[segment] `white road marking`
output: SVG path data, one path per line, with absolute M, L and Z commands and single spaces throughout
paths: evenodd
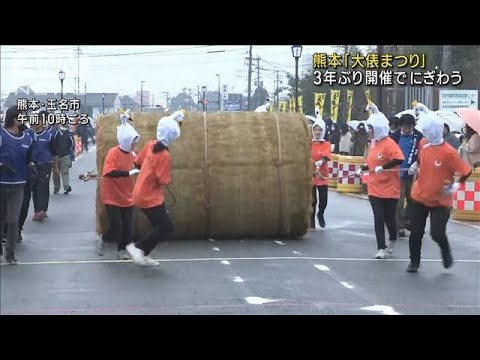
M 323 265 L 314 265 L 318 270 L 325 271 L 330 271 L 330 270 L 327 266 Z
M 353 289 L 353 286 L 347 282 L 340 282 L 340 284 L 341 284 L 345 287 L 349 289 Z
M 364 307 L 360 309 L 362 310 L 376 312 L 382 313 L 384 315 L 401 315 L 401 314 L 395 311 L 392 306 L 378 305 L 372 305 L 374 306 Z
M 217 247 L 213 247 L 212 250 L 216 251 L 220 251 L 221 250 Z
M 279 244 L 277 245 L 283 245 L 281 246 L 286 245 L 284 242 L 280 241 L 275 241 L 275 243 Z
M 260 305 L 273 302 L 282 301 L 282 299 L 275 300 L 258 297 L 246 297 L 245 300 L 250 304 L 256 305 Z
M 226 260 L 222 260 L 221 263 L 221 264 L 226 265 L 230 265 L 230 262 Z
M 237 283 L 243 283 L 244 281 L 241 277 L 237 276 L 236 276 L 233 281 Z
M 356 261 L 379 262 L 410 262 L 410 259 L 399 259 L 389 258 L 381 260 L 370 258 L 352 258 L 316 257 L 294 256 L 289 257 L 239 257 L 237 258 L 233 257 L 227 258 L 223 257 L 199 258 L 185 258 L 155 259 L 156 261 L 163 262 L 189 262 L 212 261 L 226 260 L 237 261 L 260 261 L 283 260 L 302 260 L 325 261 Z M 41 261 L 21 262 L 17 265 L 53 265 L 76 264 L 90 264 L 113 263 L 124 263 L 133 262 L 130 260 L 124 261 L 111 259 L 113 260 L 63 260 Z M 480 264 L 480 259 L 456 259 L 455 263 L 459 263 Z M 438 263 L 442 261 L 441 259 L 422 259 L 422 262 L 434 262 Z M 7 263 L 1 262 L 0 266 L 12 266 Z

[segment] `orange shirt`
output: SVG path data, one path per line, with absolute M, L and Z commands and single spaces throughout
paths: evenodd
M 311 154 L 312 162 L 314 163 L 320 160 L 324 157 L 327 157 L 330 161 L 331 157 L 331 143 L 327 141 L 313 141 L 312 144 L 312 156 Z M 320 186 L 324 185 L 328 185 L 328 177 L 329 173 L 328 164 L 326 161 L 320 166 L 319 172 L 324 176 L 324 180 L 317 176 L 313 176 L 313 185 Z M 313 164 L 313 167 L 315 170 L 315 164 Z
M 423 148 L 427 143 L 428 145 L 428 140 L 424 137 L 420 140 L 418 148 L 417 160 L 418 159 L 420 159 L 420 154 Z M 417 161 L 418 164 L 418 160 Z
M 133 191 L 134 202 L 137 207 L 144 208 L 149 208 L 161 205 L 164 201 L 164 193 L 162 187 L 169 184 L 172 180 L 171 169 L 171 156 L 167 150 L 156 153 L 152 153 L 144 160 Z
M 452 207 L 452 196 L 443 193 L 444 186 L 454 182 L 454 174 L 456 173 L 461 176 L 466 176 L 471 172 L 471 168 L 465 161 L 461 159 L 456 150 L 446 142 L 437 146 L 430 146 L 421 150 L 419 161 L 419 166 L 418 177 L 412 186 L 411 195 L 412 199 L 428 207 Z
M 368 189 L 368 195 L 380 198 L 400 199 L 400 177 L 398 172 L 392 171 L 385 171 L 377 174 L 373 172 L 369 172 Z M 374 171 L 376 166 L 382 166 L 394 160 L 404 160 L 404 156 L 398 144 L 391 137 L 386 137 L 377 142 L 375 142 L 370 145 L 368 157 L 366 161 L 370 171 Z M 398 169 L 400 166 L 397 166 L 391 169 Z
M 133 177 L 106 177 L 104 176 L 114 170 L 129 171 L 133 169 L 135 157 L 130 153 L 125 153 L 117 146 L 111 149 L 110 149 L 105 160 L 101 183 L 100 193 L 101 201 L 105 204 L 114 205 L 120 207 L 128 207 L 133 206 L 133 191 L 135 182 Z
M 139 165 L 141 167 L 146 158 L 151 154 L 153 146 L 155 145 L 157 141 L 155 140 L 149 140 L 144 146 L 141 151 L 138 155 L 135 161 L 135 164 Z

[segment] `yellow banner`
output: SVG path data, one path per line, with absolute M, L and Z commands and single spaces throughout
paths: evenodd
M 316 111 L 318 109 L 320 117 L 323 118 L 324 107 L 326 95 L 326 93 L 314 93 L 314 97 L 315 109 Z
M 368 90 L 365 90 L 366 100 L 367 98 L 367 104 L 368 104 L 373 101 L 371 99 L 370 89 L 366 89 Z M 370 109 L 368 112 L 369 116 L 370 114 L 371 116 L 372 112 Z
M 289 103 L 285 101 L 281 101 L 279 104 L 279 111 L 282 112 L 287 112 L 288 104 Z
M 353 105 L 353 90 L 347 90 L 347 122 L 351 120 L 352 111 Z
M 303 95 L 301 96 L 299 96 L 298 101 L 299 111 L 302 115 L 304 113 L 303 108 Z
M 289 108 L 290 112 L 295 112 L 295 99 L 296 98 L 292 97 L 290 99 L 290 106 Z
M 331 109 L 330 113 L 332 121 L 335 123 L 337 122 L 339 108 L 340 98 L 340 90 L 333 90 L 332 88 L 331 93 L 331 98 L 330 96 L 331 104 Z

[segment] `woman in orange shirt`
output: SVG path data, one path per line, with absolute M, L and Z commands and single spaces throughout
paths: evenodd
M 132 234 L 133 200 L 134 179 L 132 176 L 140 172 L 134 166 L 135 155 L 133 152 L 134 147 L 140 136 L 131 125 L 127 123 L 127 115 L 122 113 L 120 117 L 122 125 L 117 128 L 117 137 L 119 145 L 110 149 L 105 160 L 103 171 L 103 178 L 101 182 L 100 195 L 101 201 L 105 206 L 109 221 L 109 229 L 101 238 L 98 245 L 97 250 L 98 255 L 103 256 L 104 242 L 117 242 L 117 258 L 120 260 L 128 260 L 129 257 L 126 251 L 126 246 L 129 242 Z
M 375 230 L 377 245 L 376 259 L 385 259 L 387 255 L 387 250 L 390 254 L 393 250 L 397 240 L 396 223 L 396 209 L 398 201 L 400 197 L 400 178 L 398 172 L 385 172 L 382 170 L 394 169 L 398 169 L 404 160 L 403 154 L 399 146 L 389 135 L 390 131 L 389 122 L 383 113 L 379 112 L 377 107 L 373 104 L 367 106 L 367 110 L 372 109 L 373 111 L 367 122 L 369 138 L 371 142 L 368 156 L 366 162 L 357 172 L 360 176 L 363 171 L 371 171 L 368 182 L 368 194 L 374 216 Z M 385 225 L 387 226 L 390 241 L 388 251 L 385 241 Z
M 429 144 L 424 145 L 419 153 L 418 164 L 418 176 L 412 187 L 411 194 L 412 201 L 411 208 L 411 232 L 409 240 L 410 262 L 407 268 L 407 272 L 416 273 L 420 265 L 422 240 L 424 235 L 427 217 L 430 215 L 431 238 L 440 246 L 444 268 L 449 268 L 454 264 L 446 232 L 446 228 L 450 215 L 450 209 L 452 205 L 452 193 L 458 190 L 459 186 L 469 177 L 472 171 L 468 163 L 461 159 L 456 150 L 443 140 L 444 123 L 434 112 L 426 112 L 419 115 L 419 122 L 423 122 L 421 128 Z M 454 174 L 460 175 L 458 182 L 454 182 Z
M 326 125 L 322 119 L 316 119 L 312 127 L 313 138 L 312 141 L 312 162 L 315 167 L 313 176 L 312 197 L 313 201 L 312 201 L 311 228 L 315 230 L 315 217 L 317 202 L 319 203 L 318 220 L 321 228 L 325 228 L 326 224 L 325 225 L 324 213 L 327 206 L 328 198 L 328 177 L 329 171 L 328 166 L 328 162 L 331 158 L 331 146 L 330 142 L 324 140 Z
M 163 188 L 169 184 L 172 180 L 171 167 L 171 156 L 168 148 L 180 135 L 180 128 L 178 124 L 175 120 L 160 120 L 157 129 L 157 142 L 151 149 L 151 153 L 147 154 L 141 165 L 141 171 L 139 175 L 133 191 L 134 204 L 144 212 L 152 226 L 152 230 L 148 233 L 135 244 L 133 243 L 127 245 L 127 250 L 135 263 L 145 266 L 158 266 L 160 263 L 152 259 L 148 256 L 155 247 L 158 242 L 167 238 L 173 233 L 173 225 L 167 211 L 164 200 L 164 193 Z

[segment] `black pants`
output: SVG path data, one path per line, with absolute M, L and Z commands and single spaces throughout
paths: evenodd
M 382 198 L 375 197 L 373 196 L 369 196 L 370 203 L 373 211 L 374 217 L 375 231 L 377 243 L 377 250 L 386 249 L 385 238 L 385 224 L 387 227 L 390 241 L 396 241 L 397 237 L 396 228 L 396 220 L 395 218 L 398 199 Z
M 313 185 L 312 190 L 312 209 L 313 209 L 311 217 L 311 227 L 315 229 L 315 214 L 316 210 L 317 202 L 319 203 L 318 220 L 323 219 L 325 210 L 327 206 L 328 200 L 328 185 L 324 185 L 320 186 Z M 317 188 L 318 190 L 318 199 L 317 196 Z
M 27 181 L 24 187 L 23 202 L 20 214 L 19 221 L 19 230 L 22 231 L 27 217 L 32 193 L 32 185 L 29 179 L 27 179 Z
M 450 248 L 446 232 L 446 228 L 450 215 L 450 209 L 445 207 L 428 207 L 416 201 L 412 200 L 411 209 L 411 231 L 409 240 L 410 258 L 411 262 L 416 265 L 420 265 L 422 240 L 425 232 L 426 221 L 429 214 L 430 214 L 430 233 L 433 240 L 438 243 L 442 251 L 450 252 Z
M 0 232 L 2 235 L 5 227 L 7 227 L 6 236 L 7 241 L 6 248 L 6 253 L 7 257 L 13 257 L 18 239 L 18 224 L 20 212 L 22 205 L 24 186 L 24 184 L 16 184 L 8 185 L 0 184 Z M 0 243 L 0 254 L 3 254 L 3 247 Z
M 127 245 L 131 242 L 132 231 L 133 221 L 133 207 L 120 207 L 106 204 L 106 211 L 108 216 L 109 224 L 109 228 L 106 234 L 102 236 L 103 241 L 108 242 L 117 242 L 117 251 L 125 250 Z
M 35 213 L 42 211 L 47 212 L 48 210 L 50 191 L 50 180 L 52 169 L 52 163 L 48 163 L 44 164 L 36 164 L 37 172 L 37 176 L 32 186 L 34 209 Z
M 174 227 L 168 214 L 166 208 L 165 203 L 163 203 L 157 207 L 149 208 L 143 208 L 141 209 L 145 214 L 153 227 L 153 229 L 137 242 L 136 247 L 143 250 L 146 257 L 151 252 L 155 248 L 156 244 L 160 241 L 166 240 L 173 232 Z

